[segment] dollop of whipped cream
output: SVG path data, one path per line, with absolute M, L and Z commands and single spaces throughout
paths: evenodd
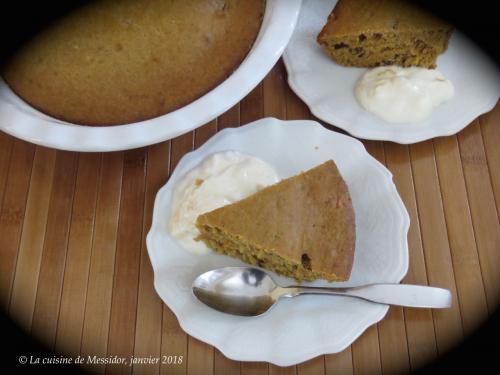
M 188 251 L 198 254 L 210 252 L 209 248 L 201 241 L 194 240 L 200 234 L 194 223 L 199 215 L 250 196 L 266 186 L 276 183 L 279 179 L 275 170 L 267 163 L 260 159 L 234 151 L 227 151 L 210 155 L 197 166 L 187 173 L 177 184 L 173 193 L 172 208 L 168 229 L 170 234 Z
M 354 90 L 355 95 L 359 103 L 368 111 L 373 113 L 384 120 L 391 123 L 413 123 L 423 121 L 429 117 L 436 106 L 454 97 L 454 85 L 442 75 L 439 71 L 417 67 L 404 68 L 397 66 L 384 66 L 368 70 L 358 81 Z

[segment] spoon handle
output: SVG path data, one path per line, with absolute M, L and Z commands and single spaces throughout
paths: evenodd
M 370 301 L 385 304 L 412 307 L 437 308 L 447 308 L 451 306 L 452 298 L 450 291 L 446 289 L 418 285 L 402 284 L 374 284 L 370 285 L 348 288 L 335 288 L 307 287 L 295 286 L 282 288 L 283 293 L 281 297 L 292 297 L 303 294 L 339 295 L 359 298 Z

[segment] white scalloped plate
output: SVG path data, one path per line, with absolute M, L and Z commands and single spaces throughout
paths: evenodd
M 194 129 L 210 121 L 233 106 L 254 88 L 264 77 L 274 65 L 281 55 L 293 31 L 300 10 L 301 0 L 267 0 L 266 10 L 260 32 L 248 56 L 229 78 L 205 95 L 181 109 L 150 120 L 119 126 L 94 127 L 77 125 L 55 119 L 38 111 L 23 101 L 0 79 L 0 130 L 27 141 L 54 148 L 75 151 L 112 151 L 130 149 L 152 144 L 176 137 Z
M 312 113 L 321 120 L 341 128 L 358 138 L 392 141 L 405 144 L 418 142 L 439 136 L 455 134 L 469 124 L 478 116 L 492 109 L 498 100 L 500 93 L 500 77 L 498 68 L 492 60 L 466 37 L 457 30 L 453 32 L 447 51 L 438 58 L 438 69 L 455 85 L 455 96 L 449 101 L 436 108 L 430 118 L 424 122 L 409 124 L 389 124 L 363 109 L 356 100 L 353 91 L 355 83 L 366 70 L 362 68 L 349 68 L 338 65 L 331 60 L 317 43 L 316 38 L 337 0 L 304 0 L 296 28 L 283 56 L 288 75 L 288 82 L 292 89 L 309 107 Z
M 234 150 L 261 158 L 275 167 L 282 179 L 331 159 L 335 161 L 350 190 L 356 217 L 357 242 L 351 279 L 341 285 L 356 285 L 379 282 L 399 283 L 406 273 L 408 266 L 407 234 L 409 226 L 409 217 L 393 183 L 391 173 L 382 165 L 367 153 L 362 143 L 350 137 L 326 129 L 316 122 L 306 120 L 288 121 L 267 118 L 239 128 L 222 130 L 199 149 L 184 156 L 165 186 L 160 189 L 156 197 L 152 226 L 147 237 L 147 246 L 154 272 L 154 285 L 158 294 L 177 317 L 182 328 L 189 334 L 216 347 L 230 359 L 246 361 L 266 361 L 282 366 L 293 365 L 322 354 L 339 352 L 352 343 L 365 329 L 383 318 L 388 310 L 388 306 L 342 297 L 325 298 L 320 296 L 308 296 L 282 301 L 265 315 L 249 318 L 228 315 L 211 309 L 199 302 L 191 292 L 192 282 L 199 274 L 218 267 L 242 265 L 237 259 L 217 254 L 195 255 L 183 250 L 167 232 L 172 192 L 178 180 L 208 155 L 216 152 Z M 284 285 L 293 284 L 294 280 L 272 275 Z M 315 281 L 312 285 L 332 285 L 324 281 Z

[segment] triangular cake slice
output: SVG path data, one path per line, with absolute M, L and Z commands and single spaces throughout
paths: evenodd
M 363 67 L 371 67 L 383 65 L 417 66 L 435 69 L 437 56 L 446 50 L 453 27 L 448 23 L 427 12 L 416 5 L 406 0 L 339 0 L 329 17 L 327 22 L 317 38 L 318 43 L 324 46 L 331 58 L 341 65 Z
M 299 280 L 325 279 L 331 281 L 343 281 L 349 278 L 352 266 L 355 246 L 355 217 L 348 189 L 334 162 L 330 160 L 316 167 L 263 189 L 249 197 L 199 216 L 196 224 L 201 234 L 197 237 L 217 252 L 239 258 L 245 262 L 262 267 Z

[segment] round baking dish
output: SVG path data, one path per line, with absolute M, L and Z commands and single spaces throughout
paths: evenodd
M 261 29 L 251 50 L 243 62 L 230 77 L 208 93 L 188 105 L 167 114 L 145 121 L 122 125 L 99 127 L 83 126 L 62 121 L 46 115 L 35 109 L 21 99 L 0 79 L 0 130 L 21 139 L 37 144 L 62 150 L 93 152 L 126 150 L 153 144 L 173 138 L 192 130 L 210 121 L 233 106 L 252 90 L 266 75 L 282 54 L 294 30 L 301 6 L 301 0 L 267 0 L 265 13 Z

